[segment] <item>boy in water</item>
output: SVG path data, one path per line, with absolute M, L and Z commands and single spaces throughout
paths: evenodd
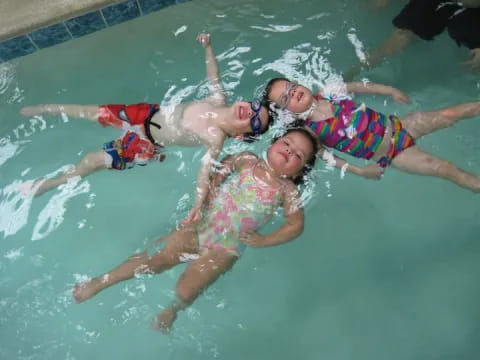
M 196 38 L 205 49 L 207 77 L 210 88 L 210 95 L 204 100 L 180 103 L 168 108 L 162 108 L 156 104 L 114 105 L 62 105 L 56 104 L 25 107 L 20 111 L 23 116 L 32 116 L 42 114 L 61 114 L 100 122 L 104 126 L 112 126 L 125 130 L 125 134 L 119 139 L 105 143 L 102 150 L 91 152 L 81 159 L 73 168 L 62 175 L 49 179 L 40 179 L 31 183 L 24 184 L 24 189 L 33 195 L 37 196 L 77 176 L 84 177 L 95 171 L 106 168 L 121 170 L 132 167 L 136 164 L 143 165 L 152 160 L 163 161 L 165 156 L 160 153 L 164 146 L 172 145 L 191 146 L 205 146 L 207 152 L 202 159 L 202 165 L 198 175 L 195 202 L 186 222 L 198 220 L 200 215 L 199 211 L 208 193 L 210 169 L 213 162 L 218 156 L 227 137 L 234 137 L 239 139 L 254 138 L 267 130 L 272 119 L 266 107 L 257 100 L 250 102 L 237 102 L 228 107 L 226 96 L 220 82 L 218 66 L 212 47 L 209 34 L 201 34 Z

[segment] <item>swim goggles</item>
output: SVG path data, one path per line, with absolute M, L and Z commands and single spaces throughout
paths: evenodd
M 255 113 L 255 115 L 251 118 L 250 123 L 251 128 L 254 135 L 260 135 L 261 131 L 262 123 L 260 119 L 260 111 L 262 107 L 262 103 L 261 102 L 258 98 L 254 98 L 250 103 L 251 108 Z
M 296 82 L 288 81 L 286 85 L 285 89 L 280 98 L 277 105 L 283 110 L 287 108 L 291 98 L 290 94 L 292 90 L 294 90 L 299 86 Z

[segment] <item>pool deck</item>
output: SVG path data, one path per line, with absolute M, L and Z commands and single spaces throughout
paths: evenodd
M 164 8 L 192 0 L 0 0 L 0 63 L 31 54 L 41 49 L 59 44 L 63 42 L 93 33 L 126 21 L 132 20 L 136 18 Z
M 0 41 L 10 39 L 30 32 L 37 29 L 45 27 L 76 16 L 119 2 L 114 0 L 0 0 Z

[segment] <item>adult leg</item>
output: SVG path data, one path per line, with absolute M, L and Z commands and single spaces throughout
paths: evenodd
M 416 112 L 401 118 L 402 126 L 416 139 L 437 130 L 451 126 L 460 120 L 468 118 L 474 117 L 480 114 L 480 101 L 475 102 L 471 102 L 457 105 L 438 110 L 422 112 Z
M 31 106 L 25 107 L 20 110 L 21 115 L 26 116 L 33 116 L 43 114 L 57 115 L 62 114 L 73 117 L 78 118 L 82 118 L 87 119 L 93 121 L 97 121 L 99 115 L 98 113 L 99 109 L 99 105 L 84 105 L 62 104 L 48 104 L 44 105 Z
M 79 163 L 65 173 L 57 177 L 50 179 L 39 179 L 31 183 L 26 184 L 29 188 L 24 187 L 22 190 L 31 195 L 38 196 L 62 184 L 66 183 L 69 179 L 77 176 L 84 177 L 98 170 L 106 168 L 105 161 L 105 152 L 102 150 L 99 151 L 91 152 L 81 159 Z
M 176 290 L 177 299 L 159 314 L 154 322 L 154 327 L 164 333 L 167 333 L 170 329 L 177 316 L 177 312 L 184 309 L 193 303 L 200 294 L 209 286 L 217 280 L 219 276 L 230 270 L 239 257 L 220 250 L 212 250 L 203 255 L 198 259 L 192 262 L 178 280 Z
M 125 280 L 129 279 L 138 274 L 152 273 L 157 274 L 169 269 L 174 266 L 182 262 L 185 253 L 198 253 L 198 247 L 196 233 L 192 227 L 179 229 L 160 240 L 166 242 L 165 247 L 152 256 L 148 256 L 147 252 L 138 253 L 131 256 L 126 261 L 107 273 L 82 283 L 76 284 L 73 290 L 73 295 L 77 303 L 87 300 L 106 288 Z
M 390 35 L 381 45 L 370 52 L 367 56 L 366 63 L 364 64 L 357 64 L 351 67 L 348 71 L 343 74 L 344 81 L 350 81 L 361 72 L 363 68 L 372 69 L 388 57 L 391 57 L 399 53 L 416 38 L 415 34 L 409 30 L 399 29 L 395 29 Z
M 453 164 L 448 161 L 438 158 L 421 150 L 417 146 L 413 146 L 404 150 L 393 159 L 392 164 L 399 169 L 414 174 L 439 177 L 450 181 L 462 187 L 470 190 L 476 193 L 480 193 L 480 179 L 477 175 L 470 173 L 458 168 Z
M 390 35 L 380 46 L 372 51 L 369 55 L 367 61 L 368 61 L 368 65 L 371 69 L 377 65 L 387 57 L 393 56 L 399 53 L 417 37 L 412 31 L 403 29 L 395 29 Z

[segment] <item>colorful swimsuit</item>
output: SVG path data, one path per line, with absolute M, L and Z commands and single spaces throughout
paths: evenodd
M 253 175 L 253 168 L 244 169 L 233 175 L 221 186 L 220 191 L 208 208 L 201 222 L 197 227 L 199 244 L 201 249 L 220 249 L 239 257 L 246 246 L 238 240 L 241 232 L 255 230 L 267 222 L 273 215 L 275 211 L 280 205 L 280 191 L 264 187 L 257 183 Z
M 392 160 L 398 153 L 407 148 L 414 145 L 414 140 L 402 126 L 400 121 L 397 117 L 392 115 L 388 116 L 373 110 L 363 105 L 358 106 L 349 98 L 328 99 L 319 94 L 315 98 L 318 100 L 328 100 L 332 106 L 334 116 L 325 120 L 319 121 L 306 121 L 305 125 L 309 127 L 316 133 L 320 140 L 325 146 L 334 148 L 342 152 L 347 153 L 358 158 L 370 159 L 375 153 L 382 141 L 387 127 L 387 121 L 390 121 L 392 125 L 392 142 L 385 156 L 378 161 L 379 166 L 385 167 L 390 164 Z
M 161 126 L 150 121 L 153 116 L 161 108 L 156 104 L 151 104 L 141 103 L 132 105 L 104 105 L 100 106 L 98 120 L 103 126 L 111 126 L 126 130 L 126 132 L 121 138 L 105 143 L 103 147 L 104 151 L 112 158 L 109 161 L 109 167 L 119 170 L 133 167 L 135 164 L 144 165 L 160 153 L 163 147 L 155 141 L 150 132 L 150 125 L 159 128 Z M 163 161 L 166 155 L 160 155 L 158 160 Z

